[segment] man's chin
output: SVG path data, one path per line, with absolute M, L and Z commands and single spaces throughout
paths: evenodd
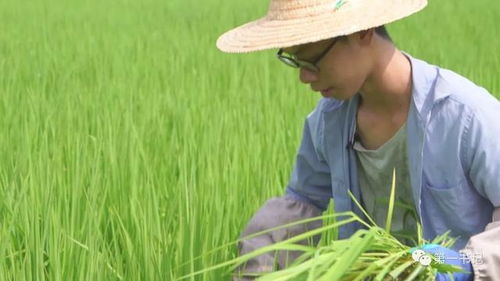
M 326 98 L 332 97 L 333 95 L 334 88 L 332 87 L 329 88 L 325 90 L 320 91 L 321 95 Z
M 333 91 L 329 91 L 326 93 L 321 93 L 324 98 L 330 98 L 338 100 L 343 101 L 349 100 L 354 95 L 343 93 L 345 92 L 341 92 L 335 89 L 331 90 Z

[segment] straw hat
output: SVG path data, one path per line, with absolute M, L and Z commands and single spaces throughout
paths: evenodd
M 221 35 L 217 41 L 217 46 L 221 51 L 231 53 L 243 53 L 268 49 L 288 47 L 322 40 L 352 33 L 383 25 L 406 17 L 423 9 L 427 4 L 427 0 L 271 0 L 266 16 L 231 30 Z

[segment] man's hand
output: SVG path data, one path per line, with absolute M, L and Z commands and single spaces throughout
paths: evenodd
M 426 252 L 433 255 L 438 256 L 443 263 L 444 263 L 461 267 L 461 268 L 469 273 L 454 273 L 453 276 L 455 279 L 455 281 L 472 281 L 474 278 L 472 265 L 470 261 L 465 254 L 457 252 L 451 249 L 435 244 L 424 244 L 421 249 Z M 447 274 L 437 273 L 435 281 L 451 281 Z

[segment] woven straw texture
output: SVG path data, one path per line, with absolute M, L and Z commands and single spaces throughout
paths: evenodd
M 390 23 L 408 16 L 421 10 L 427 5 L 427 0 L 271 0 L 266 16 L 233 29 L 220 36 L 216 44 L 221 51 L 231 53 L 244 53 L 262 50 L 294 46 L 349 34 Z

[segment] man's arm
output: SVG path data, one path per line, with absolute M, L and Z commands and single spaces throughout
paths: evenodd
M 275 227 L 300 220 L 321 215 L 321 211 L 314 206 L 296 200 L 286 195 L 285 196 L 273 198 L 267 201 L 256 213 L 249 222 L 240 237 L 243 238 L 252 234 L 257 233 Z M 277 230 L 258 236 L 248 239 L 242 240 L 239 244 L 239 255 L 247 254 L 255 250 L 292 237 L 321 226 L 323 221 L 319 220 L 305 224 L 302 224 Z M 256 273 L 271 272 L 275 268 L 285 268 L 287 261 L 292 263 L 302 252 L 292 251 L 290 252 L 281 252 L 277 258 L 275 266 L 275 257 L 274 253 L 270 252 L 251 259 L 245 264 L 236 270 L 235 275 L 241 274 L 241 277 L 236 277 L 232 280 L 240 280 L 244 281 L 251 280 L 255 280 L 249 275 Z M 304 245 L 309 245 L 308 240 L 304 240 L 297 243 Z M 318 243 L 317 239 L 313 243 Z
M 311 114 L 305 122 L 302 140 L 297 155 L 291 178 L 287 187 L 287 194 L 281 197 L 273 198 L 269 200 L 260 208 L 247 225 L 240 237 L 243 238 L 254 233 L 303 219 L 319 216 L 326 208 L 332 195 L 329 167 L 316 146 L 315 132 L 311 132 L 311 128 L 318 128 L 312 121 L 319 120 L 313 115 L 320 113 L 316 111 Z M 239 243 L 239 251 L 240 255 L 246 254 L 260 248 L 292 237 L 321 226 L 323 221 L 319 220 L 307 224 L 303 224 L 274 231 L 249 239 L 245 239 Z M 252 259 L 236 270 L 235 275 L 241 274 L 272 271 L 275 257 L 273 253 L 268 253 Z M 285 268 L 287 261 L 291 262 L 299 256 L 300 252 L 281 253 L 277 259 L 279 268 Z M 250 277 L 236 277 L 232 280 L 254 280 Z M 305 245 L 309 241 L 302 241 L 298 243 Z M 314 243 L 319 241 L 317 236 Z
M 492 222 L 486 226 L 484 231 L 471 237 L 466 246 L 465 250 L 472 262 L 475 281 L 500 281 L 500 123 L 498 119 L 500 118 L 500 105 L 497 101 L 492 99 L 491 103 L 485 104 L 484 108 L 471 113 L 464 137 L 466 166 L 468 171 L 468 175 L 473 185 L 479 193 L 490 201 L 495 209 L 492 218 Z

